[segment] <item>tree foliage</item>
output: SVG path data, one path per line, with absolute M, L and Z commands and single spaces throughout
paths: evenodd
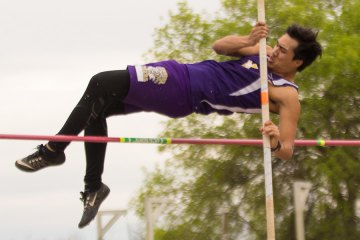
M 165 166 L 147 174 L 146 180 L 139 194 L 137 208 L 139 214 L 143 214 L 142 202 L 145 196 L 159 196 L 167 198 L 172 204 L 168 206 L 162 220 L 157 226 L 156 240 L 194 239 L 199 240 L 222 239 L 222 234 L 226 231 L 228 239 L 264 239 L 266 234 L 264 185 L 262 151 L 257 147 L 182 145 L 172 146 L 160 147 L 160 151 L 171 153 L 171 158 L 166 162 Z M 266 5 L 267 24 L 272 28 L 268 42 L 273 43 L 278 36 L 282 35 L 287 26 L 295 22 L 304 25 L 319 29 L 319 38 L 324 47 L 323 58 L 297 76 L 297 82 L 301 90 L 302 113 L 297 138 L 360 139 L 360 71 L 359 67 L 360 51 L 360 2 L 356 0 L 316 0 L 312 1 L 298 0 L 267 0 Z M 273 159 L 273 182 L 277 239 L 295 239 L 292 183 L 297 180 L 305 180 L 314 183 L 307 205 L 305 226 L 308 240 L 335 239 L 360 239 L 360 230 L 359 217 L 355 213 L 355 203 L 359 196 L 360 172 L 360 148 L 340 147 L 297 147 L 292 161 L 284 162 L 277 159 Z M 210 47 L 213 41 L 223 36 L 231 34 L 246 35 L 257 20 L 256 1 L 234 0 L 222 0 L 222 6 L 217 13 L 211 16 L 194 12 L 184 0 L 178 3 L 178 11 L 169 13 L 170 19 L 168 24 L 156 30 L 154 46 L 147 55 L 156 60 L 175 59 L 181 62 L 193 62 L 208 59 L 224 60 L 229 58 L 215 55 Z M 215 138 L 260 138 L 258 128 L 261 122 L 261 116 L 240 114 L 224 117 L 213 114 L 208 116 L 193 115 L 181 120 L 168 120 L 161 136 Z M 221 220 L 223 208 L 227 210 L 226 219 L 227 224 L 224 230 Z M 271 116 L 275 122 L 277 116 Z

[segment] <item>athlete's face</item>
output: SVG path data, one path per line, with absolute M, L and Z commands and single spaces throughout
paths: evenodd
M 272 52 L 268 61 L 268 65 L 271 70 L 276 73 L 286 75 L 290 73 L 296 73 L 297 68 L 302 64 L 302 60 L 294 60 L 294 50 L 297 48 L 298 44 L 297 40 L 296 40 L 292 38 L 287 34 L 284 35 L 278 39 L 276 44 L 272 51 Z

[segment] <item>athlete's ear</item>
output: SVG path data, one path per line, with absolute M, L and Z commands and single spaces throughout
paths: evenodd
M 296 67 L 298 68 L 303 64 L 303 60 L 297 59 L 295 61 L 294 59 Z

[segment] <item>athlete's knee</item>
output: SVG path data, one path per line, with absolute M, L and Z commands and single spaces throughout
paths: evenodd
M 105 90 L 103 89 L 102 89 L 104 84 L 102 83 L 104 80 L 104 72 L 100 72 L 92 77 L 89 82 L 88 85 L 87 91 L 89 92 L 96 93 L 101 93 L 101 90 Z
M 93 112 L 99 112 L 105 104 L 104 102 L 106 98 L 106 89 L 103 88 L 101 82 L 102 80 L 101 73 L 94 75 L 90 80 L 86 89 L 82 97 L 77 106 L 78 107 L 84 108 L 88 109 Z

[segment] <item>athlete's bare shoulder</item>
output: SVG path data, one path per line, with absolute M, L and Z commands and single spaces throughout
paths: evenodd
M 270 109 L 271 111 L 279 114 L 280 110 L 280 108 L 291 108 L 296 112 L 300 112 L 300 106 L 299 95 L 297 89 L 291 86 L 281 86 L 279 87 L 270 85 L 269 83 L 269 89 Z

